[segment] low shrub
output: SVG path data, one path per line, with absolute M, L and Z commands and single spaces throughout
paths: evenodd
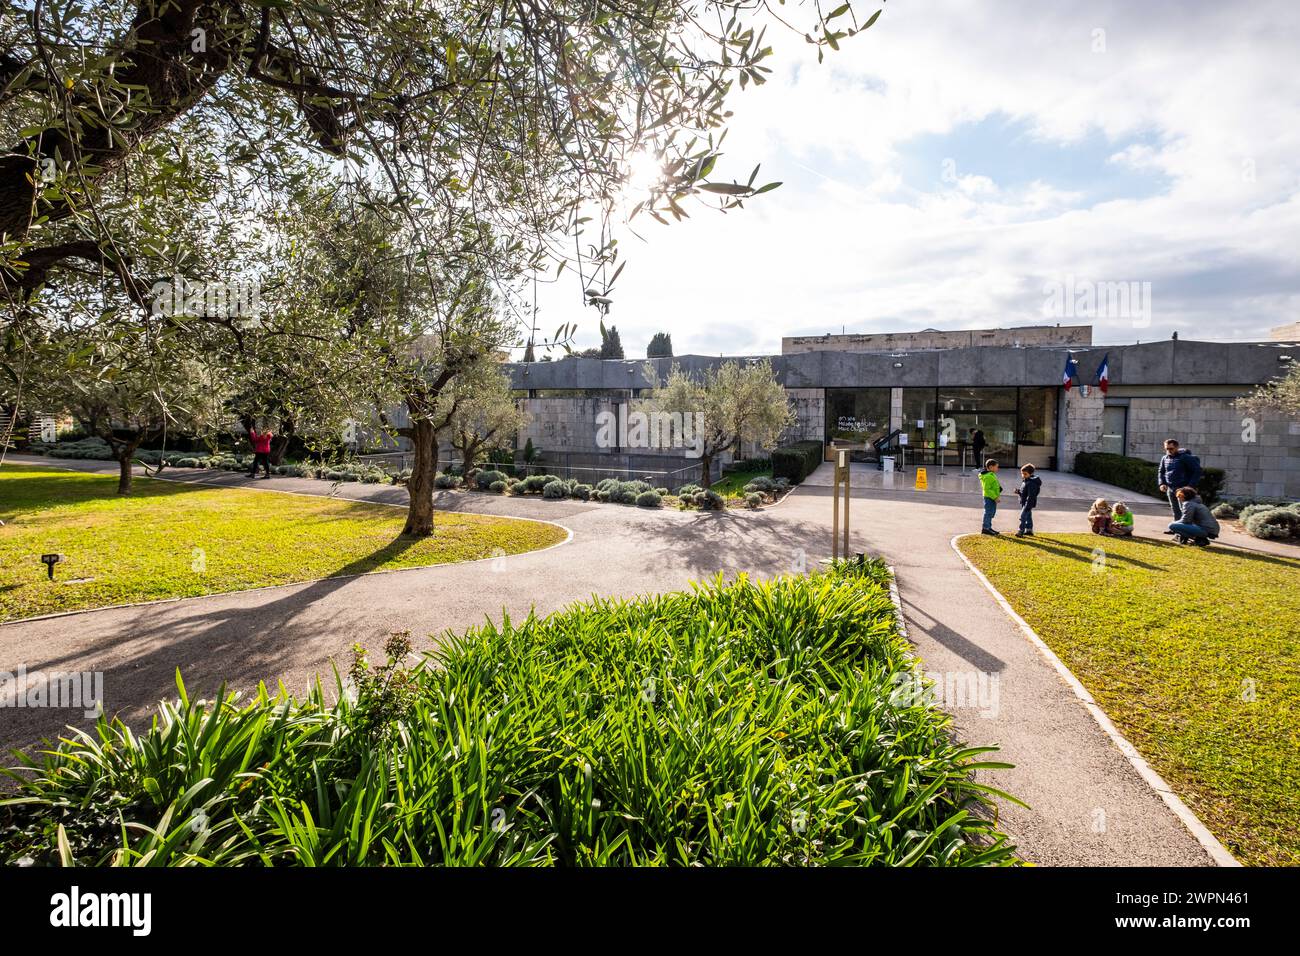
M 543 486 L 542 493 L 543 498 L 554 500 L 563 499 L 568 496 L 568 485 L 562 480 L 556 479 Z
M 507 488 L 506 481 L 495 481 L 489 485 L 489 491 L 497 494 L 501 494 L 505 492 Z
M 1211 509 L 1213 516 L 1220 519 L 1234 519 L 1238 517 L 1239 513 L 1237 507 L 1231 503 L 1227 502 L 1222 502 Z
M 494 470 L 480 470 L 475 473 L 474 480 L 476 487 L 480 490 L 489 490 L 494 483 L 504 483 L 507 477 L 503 472 Z
M 657 491 L 651 490 L 647 490 L 638 494 L 635 498 L 635 504 L 640 507 L 651 508 L 659 508 L 663 502 Z
M 584 484 L 578 484 L 573 487 L 571 494 L 575 498 L 582 501 L 589 501 L 593 493 L 593 489 L 590 485 Z
M 257 692 L 200 702 L 177 680 L 179 699 L 161 704 L 151 726 L 134 730 L 102 717 L 88 735 L 67 735 L 28 762 L 13 800 L 0 807 L 0 864 L 66 865 L 595 866 L 1015 865 L 1014 848 L 998 830 L 990 783 L 973 779 L 1006 765 L 986 762 L 987 749 L 955 740 L 952 719 L 931 703 L 907 641 L 899 634 L 884 564 L 872 561 L 768 581 L 714 579 L 691 590 L 624 601 L 595 599 L 541 619 L 533 615 L 474 628 L 412 667 L 391 640 L 386 665 L 353 667 L 355 695 L 313 689 L 303 700 Z
M 59 442 L 52 444 L 32 443 L 29 449 L 35 453 L 57 458 L 96 460 L 115 460 L 109 442 L 99 437 L 90 437 L 67 442 Z
M 530 475 L 523 479 L 516 488 L 517 491 L 524 494 L 535 493 L 542 493 L 547 485 L 552 482 L 563 481 L 558 476 L 547 474 L 541 474 L 539 475 Z
M 681 486 L 677 492 L 678 497 L 686 498 L 694 495 L 704 490 L 697 484 L 692 483 Z
M 660 495 L 661 498 L 668 497 L 670 494 L 669 489 L 662 487 L 658 487 L 654 489 L 656 493 Z
M 1300 510 L 1289 507 L 1276 507 L 1258 506 L 1266 510 L 1254 511 L 1250 508 L 1243 512 L 1242 525 L 1248 533 L 1257 538 L 1278 540 L 1300 537 Z M 1251 512 L 1248 517 L 1245 512 Z
M 768 457 L 755 457 L 734 460 L 723 467 L 723 473 L 765 471 L 772 467 L 772 459 Z
M 1244 520 L 1263 511 L 1270 511 L 1279 506 L 1268 503 L 1261 502 L 1256 505 L 1248 505 L 1238 512 L 1238 518 Z
M 799 484 L 821 464 L 824 456 L 824 448 L 822 442 L 807 440 L 776 448 L 771 455 L 773 477 L 783 477 L 793 484 Z
M 763 494 L 756 492 L 749 492 L 745 494 L 746 504 L 752 509 L 756 509 L 760 507 L 764 500 Z
M 1167 496 L 1159 490 L 1157 479 L 1158 463 L 1138 458 L 1106 453 L 1095 453 L 1081 452 L 1075 456 L 1074 470 L 1077 474 L 1153 497 L 1163 499 Z M 1224 469 L 1203 466 L 1201 479 L 1197 486 L 1197 490 L 1204 504 L 1211 505 L 1217 502 L 1226 477 Z
M 444 472 L 436 475 L 434 481 L 435 488 L 440 489 L 454 489 L 459 488 L 462 482 L 462 478 L 458 476 L 449 474 Z
M 640 480 L 619 482 L 617 488 L 611 495 L 611 500 L 624 504 L 635 504 L 642 493 L 654 491 L 648 483 Z
M 756 492 L 761 494 L 764 493 L 775 493 L 777 486 L 776 480 L 767 476 L 758 476 L 744 486 L 743 491 L 747 494 Z

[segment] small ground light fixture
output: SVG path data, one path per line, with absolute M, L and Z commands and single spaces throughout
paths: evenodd
M 47 575 L 49 580 L 54 581 L 54 565 L 65 560 L 65 556 L 58 553 L 49 553 L 40 555 L 40 561 L 47 566 Z

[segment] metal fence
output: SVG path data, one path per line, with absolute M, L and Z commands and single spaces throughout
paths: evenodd
M 575 479 L 583 483 L 592 485 L 609 478 L 627 481 L 642 480 L 656 487 L 666 487 L 673 491 L 686 484 L 697 483 L 702 479 L 702 465 L 698 460 L 677 468 L 604 465 L 578 465 L 563 461 L 545 461 L 532 464 L 488 462 L 482 463 L 481 468 L 500 470 L 515 477 L 524 477 L 536 474 L 552 474 L 565 479 Z M 376 466 L 392 474 L 408 470 L 413 466 L 413 455 L 409 452 L 394 452 L 359 456 L 359 460 Z M 440 458 L 437 462 L 437 470 L 459 469 L 462 463 L 458 460 Z

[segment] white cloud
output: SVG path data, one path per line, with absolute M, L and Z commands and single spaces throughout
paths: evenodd
M 1290 2 L 1101 4 L 1021 6 L 953 0 L 946 3 L 891 3 L 875 26 L 818 66 L 800 38 L 776 36 L 777 69 L 768 85 L 737 96 L 724 178 L 763 162 L 763 180 L 782 179 L 787 185 L 724 217 L 702 209 L 684 223 L 640 229 L 649 242 L 625 238 L 626 265 L 610 317 L 631 356 L 658 330 L 670 331 L 677 352 L 776 352 L 782 333 L 1011 324 L 1041 321 L 1042 283 L 1068 275 L 1152 282 L 1154 309 L 1150 328 L 1115 320 L 1096 320 L 1098 341 L 1163 338 L 1176 328 L 1184 338 L 1256 338 L 1300 312 L 1300 73 L 1293 66 L 1300 39 L 1300 7 Z M 1102 176 L 1162 175 L 1166 184 L 1154 194 L 1096 200 L 1048 168 L 1020 186 L 1012 182 L 1016 144 L 1008 143 L 1005 167 L 970 171 L 960 152 L 962 125 L 1002 116 L 1018 122 L 1032 139 L 1082 151 L 1101 134 L 1115 146 L 1100 163 Z M 935 168 L 932 185 L 909 185 L 904 147 L 924 135 L 952 138 L 955 181 Z M 546 324 L 577 318 L 589 342 L 595 338 L 595 313 L 574 308 L 580 296 L 561 284 L 543 297 Z M 1096 29 L 1105 30 L 1105 52 L 1093 52 Z

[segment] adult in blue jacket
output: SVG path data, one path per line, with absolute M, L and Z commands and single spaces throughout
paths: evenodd
M 1177 495 L 1178 489 L 1185 487 L 1196 487 L 1202 476 L 1199 458 L 1186 449 L 1180 448 L 1178 440 L 1168 439 L 1164 442 L 1165 453 L 1158 467 L 1158 483 L 1160 491 L 1166 494 L 1169 502 L 1174 520 L 1178 521 L 1182 516 L 1182 507 Z

